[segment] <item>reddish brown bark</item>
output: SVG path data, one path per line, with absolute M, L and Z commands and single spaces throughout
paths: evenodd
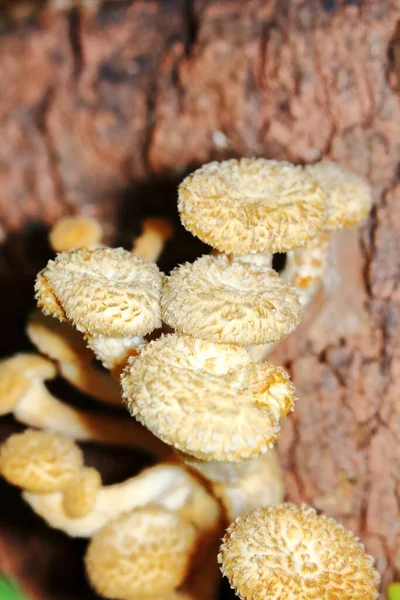
M 108 2 L 99 10 L 46 15 L 0 36 L 0 131 L 0 219 L 5 233 L 22 230 L 33 218 L 49 224 L 62 214 L 82 209 L 103 219 L 110 233 L 114 228 L 129 231 L 128 219 L 145 212 L 175 213 L 174 187 L 185 171 L 205 161 L 236 155 L 259 155 L 307 163 L 328 156 L 369 178 L 374 190 L 375 206 L 365 230 L 338 235 L 332 257 L 331 274 L 300 329 L 278 349 L 275 358 L 291 368 L 300 400 L 281 437 L 280 450 L 286 471 L 288 499 L 310 502 L 354 530 L 377 559 L 384 586 L 400 574 L 400 307 L 400 188 L 399 177 L 400 121 L 400 1 L 275 0 L 138 2 Z M 10 238 L 2 267 L 6 282 L 12 263 L 22 290 L 47 252 L 31 253 Z M 180 233 L 171 248 L 173 258 L 184 256 L 189 238 Z M 23 301 L 6 312 L 9 319 L 25 306 Z M 20 257 L 11 261 L 9 247 L 20 250 Z M 154 177 L 162 181 L 153 188 Z

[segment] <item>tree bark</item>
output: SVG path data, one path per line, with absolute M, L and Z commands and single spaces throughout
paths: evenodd
M 14 319 L 13 340 L 21 340 L 21 315 L 31 300 L 31 280 L 49 252 L 44 244 L 38 246 L 29 236 L 38 223 L 48 225 L 62 215 L 79 211 L 100 217 L 110 238 L 115 230 L 126 240 L 141 214 L 176 214 L 176 184 L 188 170 L 213 159 L 256 155 L 304 163 L 329 157 L 365 176 L 373 185 L 375 205 L 365 229 L 335 235 L 327 280 L 302 325 L 277 351 L 274 359 L 289 367 L 297 387 L 298 407 L 284 427 L 279 446 L 286 472 L 288 500 L 313 504 L 357 533 L 378 562 L 383 588 L 400 574 L 400 253 L 400 97 L 400 2 L 396 0 L 257 0 L 137 1 L 104 2 L 100 9 L 78 9 L 63 13 L 43 12 L 27 22 L 7 26 L 0 38 L 0 183 L 0 219 L 5 240 L 1 268 L 3 285 L 10 285 L 20 300 L 5 309 L 7 321 Z M 170 261 L 189 258 L 200 249 L 181 230 L 171 245 Z

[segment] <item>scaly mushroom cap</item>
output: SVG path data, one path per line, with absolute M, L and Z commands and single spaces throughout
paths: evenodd
M 30 491 L 40 493 L 49 493 L 61 490 L 72 480 L 83 464 L 83 458 L 82 453 L 78 446 L 70 439 L 58 434 L 43 431 L 27 430 L 20 434 L 13 435 L 0 447 L 0 471 L 3 477 L 12 484 Z
M 103 234 L 101 225 L 96 219 L 80 216 L 61 218 L 54 226 L 50 232 L 49 237 L 49 241 L 52 248 L 55 252 L 61 252 L 70 250 L 76 248 L 93 246 L 99 244 Z
M 17 354 L 0 361 L 0 415 L 4 415 L 13 411 L 15 407 L 25 394 L 30 388 L 34 379 L 46 380 L 56 377 L 56 369 L 53 363 L 47 359 L 35 354 Z
M 222 252 L 237 254 L 261 252 L 284 252 L 292 248 L 301 247 L 314 237 L 322 227 L 326 217 L 326 197 L 318 183 L 299 166 L 273 160 L 243 158 L 239 160 L 233 159 L 219 163 L 213 162 L 205 165 L 187 177 L 180 185 L 178 207 L 183 225 L 194 235 Z
M 101 475 L 95 468 L 83 467 L 68 484 L 63 491 L 63 505 L 67 515 L 73 518 L 82 518 L 91 512 L 95 503 L 97 495 L 102 485 Z
M 314 600 L 318 599 L 347 600 L 374 600 L 378 598 L 377 585 L 380 579 L 373 565 L 373 558 L 365 553 L 362 545 L 354 535 L 333 519 L 317 514 L 313 508 L 304 505 L 300 507 L 290 504 L 282 504 L 277 506 L 259 509 L 238 519 L 228 529 L 223 540 L 218 558 L 222 566 L 221 570 L 242 600 Z
M 85 562 L 89 579 L 96 592 L 108 598 L 122 600 L 135 600 L 139 596 L 162 594 L 171 591 L 182 583 L 188 572 L 190 560 L 196 543 L 196 528 L 179 515 L 160 507 L 149 505 L 126 514 L 106 526 L 94 535 L 88 547 Z
M 131 413 L 160 439 L 185 453 L 206 461 L 216 460 L 236 462 L 265 452 L 278 437 L 280 421 L 294 408 L 294 387 L 285 371 L 269 363 L 253 363 L 245 348 L 224 344 L 219 344 L 199 339 L 175 334 L 164 336 L 144 347 L 136 358 L 130 360 L 121 379 L 123 393 Z
M 225 255 L 217 256 L 203 256 L 192 263 L 186 263 L 174 269 L 164 282 L 161 298 L 162 318 L 167 324 L 183 333 L 217 342 L 245 345 L 252 344 L 261 344 L 278 341 L 287 336 L 299 324 L 301 307 L 295 291 L 290 285 L 284 282 L 274 270 L 229 261 Z
M 307 172 L 318 182 L 326 194 L 328 202 L 327 221 L 324 226 L 325 229 L 339 229 L 352 226 L 367 217 L 372 205 L 372 199 L 371 188 L 363 179 L 352 172 L 335 163 L 328 161 L 323 161 L 306 167 Z
M 39 275 L 35 287 L 38 304 L 44 313 L 60 318 L 60 312 L 53 313 L 54 297 L 62 307 L 66 316 L 78 330 L 92 335 L 125 336 L 145 335 L 161 325 L 159 301 L 163 276 L 155 264 L 145 262 L 135 257 L 129 252 L 121 248 L 82 248 L 59 254 L 54 260 L 50 260 L 47 266 Z M 52 295 L 47 292 L 50 288 Z

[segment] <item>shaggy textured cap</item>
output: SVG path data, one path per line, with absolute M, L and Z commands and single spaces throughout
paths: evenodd
M 161 325 L 159 301 L 163 276 L 155 264 L 145 262 L 135 257 L 129 252 L 121 248 L 82 248 L 60 254 L 48 263 L 47 267 L 39 274 L 35 287 L 38 304 L 44 313 L 60 318 L 60 311 L 53 312 L 55 298 L 67 317 L 78 330 L 92 335 L 125 336 L 145 335 Z
M 328 202 L 327 221 L 324 226 L 325 229 L 339 229 L 351 226 L 366 218 L 372 206 L 372 195 L 370 186 L 359 176 L 335 163 L 328 161 L 323 161 L 306 167 L 307 172 L 318 182 L 326 194 Z
M 0 448 L 0 471 L 3 477 L 12 484 L 32 492 L 49 493 L 61 490 L 72 480 L 83 464 L 83 455 L 78 446 L 70 439 L 58 434 L 43 431 L 27 430 L 23 433 L 12 435 Z
M 202 460 L 239 461 L 265 452 L 275 441 L 279 433 L 279 423 L 294 407 L 294 387 L 285 371 L 269 363 L 253 363 L 245 348 L 224 344 L 219 344 L 187 336 L 170 335 L 164 336 L 144 347 L 137 357 L 130 360 L 121 379 L 124 395 L 130 412 L 159 438 L 179 450 Z
M 302 167 L 272 160 L 243 158 L 239 160 L 233 159 L 219 163 L 213 162 L 205 165 L 187 177 L 180 185 L 178 207 L 182 222 L 186 229 L 203 241 L 225 253 L 240 254 L 260 252 L 284 252 L 292 248 L 301 247 L 314 237 L 322 227 L 326 217 L 326 197 L 320 186 Z
M 91 512 L 93 508 L 99 491 L 102 485 L 101 475 L 95 468 L 83 467 L 75 476 L 66 487 L 63 492 L 63 505 L 67 515 L 73 518 L 82 518 Z
M 242 600 L 374 600 L 378 598 L 377 585 L 380 579 L 373 565 L 373 558 L 365 554 L 364 549 L 356 537 L 333 519 L 317 514 L 313 508 L 304 505 L 300 507 L 290 504 L 283 504 L 257 510 L 236 520 L 228 529 L 223 540 L 218 558 L 222 566 L 221 570 Z
M 54 226 L 50 232 L 49 237 L 49 241 L 51 246 L 55 252 L 61 252 L 70 250 L 76 248 L 93 246 L 99 244 L 103 234 L 101 225 L 96 219 L 80 216 L 61 218 Z
M 96 592 L 107 598 L 122 600 L 135 600 L 139 596 L 162 594 L 171 591 L 182 583 L 188 572 L 190 560 L 196 543 L 196 528 L 178 515 L 160 507 L 149 505 L 126 514 L 100 530 L 92 539 L 87 550 L 85 561 L 88 577 Z
M 32 386 L 32 382 L 36 379 L 42 380 L 53 379 L 56 375 L 56 369 L 54 364 L 47 359 L 35 354 L 17 354 L 0 361 L 0 415 L 4 415 L 12 412 L 16 406 Z
M 166 323 L 180 332 L 213 341 L 245 345 L 252 344 L 261 344 L 278 341 L 287 336 L 299 324 L 301 307 L 294 288 L 284 282 L 274 270 L 229 261 L 226 256 L 204 256 L 192 263 L 187 263 L 174 269 L 171 275 L 165 279 L 161 296 L 162 318 Z

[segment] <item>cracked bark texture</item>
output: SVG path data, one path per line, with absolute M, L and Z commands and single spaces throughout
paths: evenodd
M 308 163 L 326 156 L 364 175 L 373 185 L 375 206 L 365 229 L 334 235 L 328 278 L 298 330 L 278 348 L 273 359 L 289 367 L 297 387 L 298 407 L 284 427 L 279 446 L 286 473 L 287 497 L 294 502 L 310 502 L 357 533 L 375 557 L 382 576 L 382 589 L 400 574 L 400 180 L 400 0 L 278 0 L 140 1 L 105 2 L 99 9 L 79 9 L 63 13 L 42 13 L 29 22 L 6 26 L 0 38 L 0 184 L 0 220 L 5 241 L 0 262 L 2 286 L 15 292 L 2 317 L 3 330 L 11 331 L 10 321 L 19 323 L 21 312 L 31 301 L 31 280 L 49 249 L 32 242 L 28 234 L 62 215 L 79 211 L 100 217 L 110 238 L 114 230 L 129 230 L 129 220 L 145 213 L 175 214 L 174 187 L 188 169 L 213 159 L 255 155 Z M 171 247 L 171 256 L 185 259 L 194 248 L 180 230 Z M 17 329 L 1 346 L 5 351 L 21 340 Z

